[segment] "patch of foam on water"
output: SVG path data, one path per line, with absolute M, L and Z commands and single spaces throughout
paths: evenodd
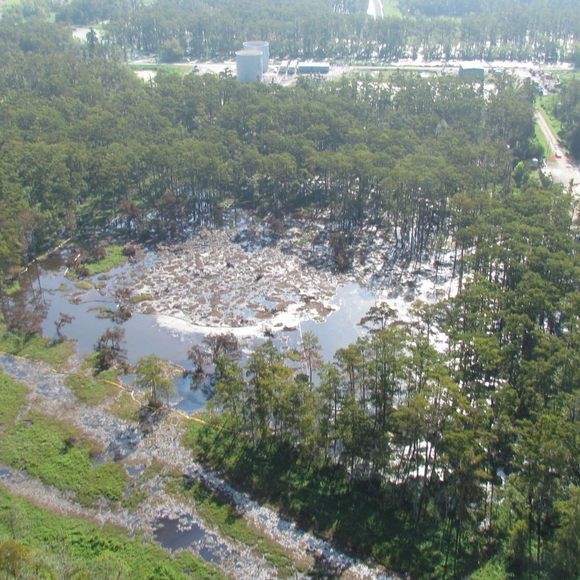
M 304 309 L 302 304 L 291 304 L 283 311 L 277 313 L 270 319 L 245 326 L 230 326 L 226 325 L 220 326 L 196 324 L 188 321 L 184 315 L 180 316 L 157 314 L 156 318 L 157 324 L 161 327 L 180 334 L 190 335 L 197 334 L 205 336 L 212 336 L 230 333 L 240 339 L 249 339 L 262 336 L 269 331 L 292 330 L 297 329 L 302 322 L 318 317 L 317 311 Z M 334 310 L 338 308 L 335 304 L 328 304 L 329 310 Z

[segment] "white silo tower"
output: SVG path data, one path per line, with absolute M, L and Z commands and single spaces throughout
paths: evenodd
M 236 52 L 236 61 L 237 79 L 242 82 L 254 82 L 261 81 L 263 73 L 262 56 L 262 51 L 245 49 Z
M 266 41 L 247 41 L 243 43 L 243 49 L 256 50 L 261 50 L 263 57 L 263 72 L 267 72 L 269 65 L 269 43 Z

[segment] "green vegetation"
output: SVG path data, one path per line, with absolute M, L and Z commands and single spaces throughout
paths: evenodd
M 52 485 L 62 490 L 74 491 L 79 503 L 90 504 L 102 497 L 117 501 L 122 499 L 126 483 L 126 475 L 121 465 L 106 462 L 95 465 L 93 458 L 97 452 L 93 444 L 83 436 L 73 426 L 39 414 L 33 414 L 4 433 L 0 445 L 0 459 L 16 468 L 23 469 L 33 477 L 37 477 L 47 484 Z
M 21 2 L 23 0 L 0 0 L 0 18 L 4 11 L 8 10 L 13 7 L 18 6 Z
M 71 375 L 67 378 L 67 383 L 78 399 L 82 402 L 91 405 L 96 405 L 110 398 L 120 390 L 114 385 L 110 383 L 117 380 L 115 371 L 108 371 L 104 371 L 95 377 L 77 374 Z
M 74 345 L 68 341 L 64 341 L 56 342 L 35 334 L 31 336 L 26 337 L 16 332 L 10 333 L 6 333 L 0 323 L 0 352 L 32 359 L 45 362 L 54 368 L 59 369 L 66 367 L 68 361 L 74 350 Z
M 547 0 L 541 3 L 531 3 L 518 0 L 383 0 L 385 18 L 373 20 L 366 15 L 368 0 L 288 0 L 284 2 L 257 0 L 242 2 L 235 0 L 197 0 L 193 11 L 190 4 L 166 0 L 129 6 L 120 0 L 112 0 L 101 5 L 83 0 L 73 0 L 59 7 L 57 18 L 63 22 L 90 23 L 108 20 L 107 30 L 112 41 L 105 46 L 95 43 L 86 51 L 96 54 L 117 48 L 125 52 L 138 51 L 157 54 L 163 62 L 174 62 L 192 59 L 231 58 L 245 37 L 269 39 L 271 54 L 279 58 L 336 59 L 351 62 L 377 58 L 386 61 L 402 57 L 408 49 L 416 56 L 420 48 L 427 59 L 455 58 L 462 59 L 537 60 L 548 63 L 575 59 L 576 53 L 568 40 L 577 36 L 578 6 L 574 0 Z
M 167 483 L 168 491 L 186 497 L 194 502 L 196 511 L 206 522 L 217 527 L 224 535 L 255 549 L 263 555 L 276 568 L 282 577 L 291 577 L 295 571 L 292 561 L 284 551 L 253 527 L 239 514 L 231 503 L 214 492 L 210 491 L 198 481 L 185 479 L 181 476 L 171 479 Z
M 397 0 L 382 0 L 384 17 L 387 18 L 402 18 L 402 14 Z
M 562 127 L 561 122 L 555 117 L 555 110 L 559 97 L 558 95 L 553 94 L 539 97 L 536 102 L 544 114 L 548 124 L 557 136 L 560 135 Z
M 148 498 L 148 492 L 142 489 L 134 488 L 130 491 L 129 496 L 122 499 L 121 503 L 123 507 L 129 510 L 134 510 Z
M 23 384 L 13 379 L 0 370 L 0 428 L 12 422 L 16 418 L 26 399 L 28 388 Z
M 403 324 L 386 304 L 372 307 L 362 321 L 370 333 L 335 353 L 334 362 L 323 366 L 317 386 L 311 376 L 286 365 L 286 357 L 268 341 L 251 352 L 244 370 L 234 360 L 218 360 L 214 427 L 191 426 L 186 442 L 200 458 L 264 501 L 273 503 L 304 525 L 338 541 L 343 547 L 416 577 L 464 577 L 477 570 L 490 574 L 498 569 L 508 576 L 570 575 L 578 566 L 577 542 L 571 541 L 578 522 L 578 424 L 575 419 L 580 371 L 577 295 L 580 266 L 570 198 L 559 189 L 531 181 L 499 197 L 473 195 L 454 197 L 459 220 L 456 241 L 474 235 L 479 241 L 464 266 L 471 277 L 458 296 L 441 304 L 414 304 L 415 324 Z M 303 335 L 301 348 L 303 368 L 314 368 L 318 346 Z M 433 329 L 445 332 L 449 342 L 445 356 L 432 348 Z
M 553 69 L 551 72 L 549 68 L 545 71 L 553 74 L 558 75 L 560 83 L 565 85 L 571 82 L 580 80 L 580 70 L 576 69 L 577 70 L 567 70 L 563 71 L 560 69 Z
M 175 387 L 171 377 L 172 371 L 169 365 L 155 355 L 149 355 L 139 359 L 135 367 L 135 384 L 148 393 L 148 401 L 151 406 L 160 406 L 164 397 L 167 400 L 169 396 L 173 391 Z
M 2 29 L 0 22 L 0 49 L 13 57 L 0 64 L 0 87 L 13 96 L 0 106 L 6 128 L 11 132 L 11 155 L 0 164 L 0 185 L 8 202 L 0 207 L 0 218 L 5 225 L 0 232 L 0 268 L 4 271 L 66 236 L 93 239 L 95 231 L 112 231 L 127 238 L 156 241 L 183 237 L 190 224 L 211 218 L 220 223 L 222 202 L 230 201 L 263 214 L 286 215 L 294 210 L 328 211 L 333 226 L 333 255 L 340 270 L 349 266 L 346 238 L 371 215 L 381 216 L 387 232 L 395 222 L 401 252 L 417 257 L 450 232 L 449 198 L 459 191 L 506 188 L 515 162 L 530 156 L 533 127 L 530 83 L 501 77 L 497 82 L 498 90 L 489 100 L 474 92 L 471 85 L 457 78 L 418 79 L 416 75 L 394 74 L 386 86 L 345 78 L 332 84 L 302 78 L 293 88 L 254 84 L 246 86 L 224 76 L 187 75 L 183 78 L 159 72 L 154 86 L 146 87 L 129 69 L 110 59 L 88 58 L 77 44 L 68 45 L 58 27 L 43 24 L 43 35 L 36 35 L 33 24 Z M 78 266 L 83 275 L 104 271 L 125 259 L 120 245 L 112 245 L 102 260 Z M 19 70 L 30 66 L 41 78 L 31 85 L 19 85 L 9 63 L 20 62 Z M 60 71 L 51 100 L 39 88 L 52 83 L 51 65 Z M 28 34 L 44 40 L 41 48 L 22 52 Z M 21 234 L 33 209 L 39 219 L 31 223 L 33 234 L 23 240 Z M 79 86 L 109 86 L 89 99 Z M 39 122 L 29 126 L 18 121 L 37 110 Z M 22 176 L 14 169 L 34 158 L 35 166 Z M 513 158 L 497 163 L 508 145 Z M 83 83 L 69 75 L 75 70 L 82 71 Z M 120 102 L 124 103 L 124 114 L 114 116 Z M 103 250 L 95 247 L 92 254 L 99 256 Z M 55 50 L 63 42 L 67 50 Z
M 372 483 L 352 481 L 344 470 L 331 466 L 323 467 L 318 464 L 307 465 L 290 446 L 263 443 L 254 447 L 238 435 L 227 432 L 227 423 L 222 428 L 193 428 L 192 448 L 200 458 L 217 469 L 224 470 L 235 484 L 240 485 L 262 501 L 274 504 L 304 527 L 335 541 L 344 548 L 365 557 L 371 557 L 392 569 L 404 568 L 411 576 L 422 577 L 426 565 L 431 567 L 433 554 L 429 551 L 443 540 L 434 518 L 419 526 L 399 512 L 394 503 L 396 492 L 394 488 L 389 495 Z
M 162 64 L 146 65 L 129 65 L 132 70 L 139 71 L 153 71 L 157 72 L 162 71 L 166 73 L 180 76 L 184 76 L 192 72 L 193 65 L 189 63 L 185 64 L 173 63 L 160 63 Z
M 551 112 L 554 118 L 554 122 L 560 129 L 559 133 L 571 154 L 578 160 L 580 160 L 580 82 L 577 72 L 569 75 L 562 83 L 560 94 L 554 95 L 551 104 Z
M 77 289 L 85 291 L 90 290 L 93 286 L 91 282 L 87 280 L 79 280 L 74 283 L 74 285 Z
M 121 392 L 113 403 L 109 406 L 108 411 L 113 415 L 123 420 L 133 422 L 139 422 L 139 414 L 140 406 L 127 392 Z
M 98 580 L 142 578 L 147 579 L 165 578 L 178 579 L 194 578 L 204 579 L 222 578 L 217 570 L 186 552 L 173 557 L 157 546 L 139 537 L 130 539 L 126 532 L 108 525 L 101 527 L 80 518 L 59 516 L 20 499 L 0 488 L 0 576 L 15 577 L 13 566 L 19 569 L 18 577 L 28 577 L 28 572 L 34 577 L 61 578 L 89 578 Z M 7 542 L 14 542 L 10 554 L 17 554 L 15 558 L 8 558 Z
M 101 259 L 91 262 L 86 263 L 88 274 L 91 276 L 104 273 L 124 264 L 126 262 L 126 258 L 123 252 L 123 247 L 120 245 L 112 244 L 105 247 L 105 256 Z
M 148 293 L 140 293 L 142 294 L 137 294 L 133 296 L 132 295 L 131 301 L 136 304 L 141 302 L 150 301 L 154 300 L 154 296 Z
M 385 305 L 376 305 L 363 320 L 370 333 L 337 353 L 321 370 L 317 343 L 305 339 L 293 355 L 308 372 L 298 372 L 269 341 L 254 350 L 243 369 L 226 351 L 216 354 L 215 425 L 211 428 L 192 427 L 187 441 L 202 460 L 228 473 L 231 479 L 354 552 L 416 577 L 575 577 L 578 569 L 578 439 L 577 408 L 579 378 L 578 239 L 570 198 L 558 187 L 528 179 L 527 162 L 537 153 L 533 117 L 535 89 L 532 83 L 497 74 L 494 91 L 485 95 L 460 78 L 393 73 L 385 83 L 345 77 L 333 83 L 301 78 L 291 89 L 263 84 L 244 85 L 224 76 L 175 75 L 159 69 L 155 84 L 145 85 L 115 58 L 115 51 L 172 49 L 171 57 L 230 55 L 242 36 L 258 36 L 265 26 L 277 40 L 274 51 L 303 58 L 390 59 L 422 46 L 426 57 L 558 59 L 579 18 L 572 0 L 548 1 L 542 5 L 505 2 L 492 14 L 496 1 L 399 0 L 404 18 L 373 21 L 360 14 L 366 2 L 278 2 L 273 10 L 265 0 L 243 4 L 233 0 L 199 1 L 199 10 L 168 0 L 115 12 L 119 4 L 71 1 L 58 13 L 62 20 L 91 15 L 110 22 L 111 42 L 72 43 L 64 29 L 36 20 L 0 20 L 0 130 L 7 144 L 0 159 L 0 271 L 4 276 L 66 235 L 83 241 L 110 236 L 146 243 L 180 239 L 196 223 L 222 224 L 224 203 L 246 208 L 273 224 L 295 213 L 325 216 L 318 242 L 340 271 L 350 269 L 357 235 L 371 225 L 380 237 L 391 240 L 400 264 L 416 264 L 430 254 L 438 264 L 440 240 L 451 240 L 459 295 L 438 305 L 415 304 L 415 324 L 405 324 Z M 8 428 L 0 443 L 0 458 L 62 489 L 73 490 L 81 502 L 122 498 L 126 478 L 117 465 L 94 465 L 92 445 L 69 426 L 37 415 Z M 34 337 L 42 301 L 1 295 L 5 324 L 28 338 L 5 335 L 6 350 L 48 350 L 49 344 Z M 186 492 L 224 532 L 266 549 L 226 503 L 193 484 Z M 561 121 L 561 135 L 574 153 L 578 137 L 578 85 L 571 79 L 556 102 L 544 102 Z M 172 382 L 158 358 L 140 360 L 138 382 L 158 405 Z M 97 369 L 123 366 L 122 328 L 112 328 L 98 340 Z M 79 264 L 78 276 L 94 275 L 121 263 L 121 247 L 94 248 L 92 269 Z M 70 383 L 86 401 L 106 400 L 106 388 L 74 379 Z M 109 408 L 116 414 L 136 419 L 136 405 L 122 392 Z M 435 330 L 447 339 L 445 354 L 433 348 Z M 4 551 L 19 554 L 18 546 L 8 545 Z M 127 505 L 141 501 L 138 489 Z
M 545 156 L 549 155 L 550 151 L 550 147 L 548 142 L 545 136 L 538 123 L 536 121 L 534 129 L 535 138 L 541 147 L 544 155 Z
M 16 278 L 4 291 L 6 295 L 11 296 L 20 292 L 21 292 L 21 287 L 19 282 Z

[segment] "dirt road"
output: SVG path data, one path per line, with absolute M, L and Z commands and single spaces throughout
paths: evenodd
M 382 0 L 369 0 L 367 11 L 367 14 L 371 16 L 376 19 L 379 18 L 381 19 L 384 18 L 384 14 Z
M 554 182 L 562 184 L 566 188 L 570 187 L 576 198 L 580 200 L 580 168 L 576 162 L 567 156 L 566 151 L 562 149 L 557 136 L 551 128 L 548 123 L 543 112 L 537 108 L 536 113 L 536 118 L 539 127 L 546 139 L 550 148 L 546 163 L 545 172 L 553 178 Z

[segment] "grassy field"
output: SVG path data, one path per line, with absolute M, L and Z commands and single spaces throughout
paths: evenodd
M 124 579 L 179 579 L 194 578 L 199 579 L 222 578 L 219 571 L 191 555 L 184 552 L 174 556 L 140 537 L 130 539 L 125 531 L 107 525 L 101 527 L 83 519 L 57 515 L 12 495 L 0 487 L 0 577 L 45 578 L 90 578 L 94 580 Z
M 580 71 L 575 69 L 565 70 L 560 69 L 556 68 L 549 68 L 549 67 L 544 70 L 545 73 L 549 73 L 555 75 L 557 75 L 561 83 L 569 82 L 572 80 L 580 80 Z
M 45 483 L 54 486 L 58 489 L 72 491 L 80 503 L 87 505 L 93 504 L 102 497 L 112 500 L 121 500 L 127 483 L 127 477 L 122 466 L 111 462 L 95 464 L 93 459 L 99 450 L 73 426 L 39 414 L 32 414 L 25 420 L 21 421 L 4 433 L 0 442 L 0 460 L 16 468 L 25 470 L 30 476 L 38 478 Z
M 116 267 L 123 265 L 127 259 L 123 254 L 123 247 L 120 245 L 112 244 L 106 248 L 106 255 L 103 259 L 92 262 L 86 264 L 88 271 L 91 276 L 107 272 Z
M 119 389 L 108 381 L 116 381 L 116 375 L 114 371 L 106 371 L 101 373 L 96 377 L 79 374 L 70 375 L 67 379 L 67 383 L 77 398 L 82 402 L 89 405 L 96 405 L 112 397 L 119 392 Z
M 139 422 L 139 413 L 140 405 L 134 400 L 131 397 L 127 392 L 121 392 L 112 404 L 108 407 L 107 411 L 114 416 L 120 419 L 131 422 Z
M 167 73 L 172 73 L 181 76 L 185 76 L 193 72 L 192 71 L 194 66 L 192 63 L 167 63 L 145 64 L 133 64 L 129 63 L 129 65 L 135 72 L 140 71 L 154 71 L 156 72 L 163 71 Z
M 34 360 L 43 361 L 55 368 L 59 369 L 65 367 L 69 358 L 74 352 L 74 344 L 68 341 L 56 342 L 38 335 L 26 338 L 16 333 L 6 333 L 4 328 L 0 323 L 0 352 L 20 356 Z
M 13 422 L 25 401 L 28 388 L 23 384 L 14 380 L 0 370 L 0 427 L 1 427 Z

